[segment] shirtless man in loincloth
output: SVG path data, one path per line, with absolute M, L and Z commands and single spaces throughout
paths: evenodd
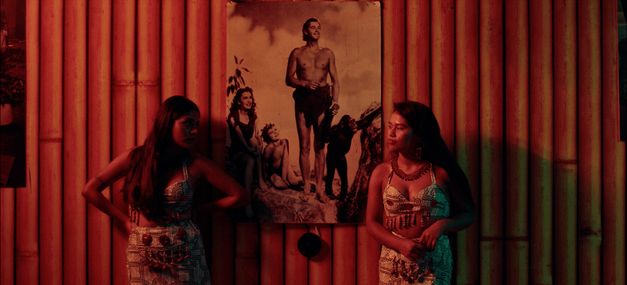
M 321 28 L 320 22 L 315 18 L 311 18 L 304 22 L 302 31 L 303 39 L 306 43 L 304 46 L 293 49 L 289 57 L 286 75 L 286 85 L 295 88 L 293 95 L 295 103 L 295 113 L 299 143 L 299 163 L 304 185 L 305 193 L 317 192 L 321 200 L 328 200 L 322 189 L 325 153 L 321 132 L 322 122 L 326 114 L 332 116 L 336 114 L 339 108 L 338 102 L 339 94 L 339 82 L 336 69 L 334 53 L 328 48 L 321 48 L 318 44 Z M 313 131 L 314 151 L 315 155 L 314 166 L 316 191 L 311 188 L 310 162 L 309 160 L 312 129 Z M 327 83 L 327 77 L 331 79 Z

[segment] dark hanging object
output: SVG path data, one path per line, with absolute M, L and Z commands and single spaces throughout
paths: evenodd
M 319 253 L 321 248 L 322 242 L 319 236 L 315 234 L 311 233 L 305 233 L 299 238 L 297 246 L 300 253 L 307 258 L 311 258 L 315 256 Z

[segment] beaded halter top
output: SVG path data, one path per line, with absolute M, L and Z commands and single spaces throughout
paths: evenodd
M 187 162 L 184 162 L 182 167 L 184 178 L 181 180 L 167 186 L 164 190 L 164 204 L 166 221 L 171 222 L 176 222 L 191 219 L 192 213 L 192 209 L 193 191 L 189 177 L 187 166 Z
M 164 223 L 174 223 L 186 221 L 192 218 L 193 189 L 189 177 L 187 162 L 184 162 L 182 168 L 184 178 L 182 180 L 172 183 L 165 188 L 163 194 L 164 197 L 163 202 L 164 214 L 163 218 L 158 220 Z M 130 211 L 131 213 L 131 219 L 134 224 L 139 224 L 139 212 L 131 207 Z
M 445 192 L 436 182 L 432 166 L 430 170 L 431 181 L 430 185 L 420 190 L 415 197 L 408 198 L 390 183 L 394 174 L 393 170 L 389 175 L 387 184 L 383 191 L 384 217 L 384 227 L 391 231 L 418 226 L 423 229 L 427 227 L 436 220 L 450 216 L 450 207 L 448 198 Z

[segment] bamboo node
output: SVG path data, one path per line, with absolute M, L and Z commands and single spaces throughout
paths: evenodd
M 134 80 L 113 80 L 112 83 L 113 86 L 136 86 L 136 81 Z
M 504 238 L 505 241 L 512 241 L 525 242 L 529 242 L 529 237 L 525 235 L 526 236 L 507 236 L 507 234 Z
M 39 257 L 38 251 L 36 250 L 17 250 L 15 253 L 17 258 L 35 258 Z
M 587 227 L 582 229 L 579 232 L 579 236 L 582 237 L 600 237 L 601 235 L 601 234 L 600 230 L 593 230 Z
M 554 164 L 557 165 L 576 165 L 578 164 L 578 160 L 576 159 L 556 159 L 555 161 L 554 159 Z
M 45 137 L 41 136 L 39 139 L 39 142 L 43 143 L 46 142 L 53 142 L 51 143 L 59 142 L 63 142 L 63 138 L 61 137 Z
M 146 86 L 150 87 L 151 86 L 159 86 L 160 84 L 160 80 L 137 80 L 136 83 L 138 87 Z

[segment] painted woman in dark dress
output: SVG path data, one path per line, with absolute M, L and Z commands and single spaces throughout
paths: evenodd
M 261 141 L 258 134 L 256 123 L 257 119 L 255 102 L 252 88 L 245 87 L 238 90 L 235 95 L 231 104 L 227 120 L 231 141 L 228 153 L 230 161 L 234 169 L 233 173 L 237 180 L 241 182 L 248 193 L 249 199 L 253 197 L 255 185 L 255 178 L 259 178 L 260 170 L 260 156 L 262 148 Z M 246 208 L 246 217 L 253 217 L 252 205 Z M 266 188 L 263 179 L 257 179 L 261 188 Z

